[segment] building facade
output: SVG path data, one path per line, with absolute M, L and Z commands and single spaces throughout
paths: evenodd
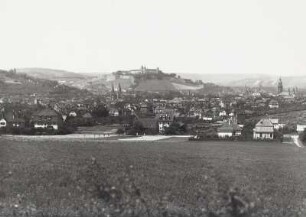
M 261 119 L 255 126 L 255 127 L 253 130 L 253 139 L 260 140 L 273 140 L 274 138 L 274 126 L 270 119 Z

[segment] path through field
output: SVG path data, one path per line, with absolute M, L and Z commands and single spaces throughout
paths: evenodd
M 291 135 L 292 141 L 293 139 L 294 144 L 300 148 L 304 148 L 304 146 L 300 140 L 298 135 L 293 135 L 292 137 Z

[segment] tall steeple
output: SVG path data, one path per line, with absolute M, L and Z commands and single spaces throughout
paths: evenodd
M 120 83 L 118 85 L 118 92 L 121 94 L 122 91 Z
M 114 85 L 112 82 L 111 89 L 111 99 L 114 100 L 115 98 L 115 92 Z
M 278 85 L 278 93 L 284 92 L 283 91 L 283 86 L 281 78 L 279 78 Z
M 111 93 L 114 94 L 115 92 L 114 88 L 114 84 L 112 83 L 111 89 Z
M 121 98 L 121 93 L 122 91 L 120 83 L 118 83 L 117 95 L 117 99 Z

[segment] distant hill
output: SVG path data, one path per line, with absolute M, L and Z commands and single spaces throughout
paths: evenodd
M 195 91 L 199 90 L 203 88 L 203 85 L 189 84 L 187 84 L 183 82 L 171 79 L 166 79 L 160 80 L 154 79 L 150 79 L 148 80 L 140 81 L 136 88 L 135 87 L 135 91 L 149 91 L 153 92 L 170 91 Z
M 181 75 L 187 78 L 201 80 L 204 82 L 211 82 L 220 85 L 232 87 L 244 87 L 242 86 L 256 87 L 260 86 L 267 87 L 276 87 L 279 76 L 274 75 L 256 74 L 192 74 L 182 73 Z M 288 87 L 293 87 L 306 88 L 306 76 L 281 76 L 285 88 Z
M 71 87 L 64 85 L 60 84 L 56 81 L 38 78 L 33 77 L 26 74 L 17 73 L 16 71 L 12 70 L 10 71 L 0 70 L 0 92 L 1 96 L 5 96 L 24 95 L 26 96 L 34 94 L 37 95 L 41 95 L 53 97 L 61 97 L 66 98 L 83 95 L 85 96 L 89 94 L 87 91 L 81 90 L 77 88 Z
M 174 73 L 163 73 L 162 71 L 152 70 L 149 69 L 147 73 L 142 73 L 138 71 L 134 70 L 130 71 L 119 71 L 109 74 L 104 74 L 86 81 L 88 82 L 82 87 L 95 93 L 97 92 L 102 93 L 111 90 L 112 86 L 116 89 L 118 88 L 119 84 L 123 90 L 133 90 L 143 92 L 158 92 L 171 91 L 194 90 L 198 90 L 203 88 L 203 84 L 198 84 L 189 79 L 180 78 Z
M 62 70 L 53 69 L 41 68 L 18 68 L 20 69 L 16 69 L 16 72 L 20 74 L 25 74 L 30 76 L 36 78 L 51 80 L 59 82 L 61 84 L 66 84 L 64 85 L 75 87 L 82 88 L 92 79 L 97 77 L 97 74 L 92 73 L 79 73 Z
M 46 79 L 51 80 L 57 80 L 63 78 L 72 78 L 81 79 L 85 77 L 83 74 L 76 73 L 63 70 L 50 69 L 44 68 L 17 68 L 16 71 L 17 73 L 21 73 L 26 74 L 33 77 L 38 78 Z

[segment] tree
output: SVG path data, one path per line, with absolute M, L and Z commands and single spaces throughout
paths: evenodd
M 98 105 L 94 108 L 92 113 L 94 116 L 99 118 L 100 117 L 107 117 L 109 115 L 109 111 L 107 109 L 103 104 L 100 104 Z
M 181 123 L 175 122 L 173 122 L 170 126 L 165 128 L 165 134 L 168 135 L 178 135 L 185 134 L 187 130 L 186 127 L 186 125 Z
M 255 120 L 251 120 L 249 121 L 248 121 L 245 123 L 241 133 L 242 134 L 242 138 L 245 139 L 252 139 L 253 137 L 253 130 L 255 126 L 257 121 Z
M 125 130 L 124 132 L 124 129 L 120 128 L 118 129 L 117 130 L 117 134 L 121 135 L 124 134 Z
M 304 131 L 299 135 L 299 139 L 304 143 L 306 142 L 306 129 L 304 129 Z
M 140 121 L 136 120 L 136 122 L 135 120 L 132 127 L 129 131 L 128 134 L 131 135 L 143 134 L 145 131 L 145 129 L 143 125 Z

